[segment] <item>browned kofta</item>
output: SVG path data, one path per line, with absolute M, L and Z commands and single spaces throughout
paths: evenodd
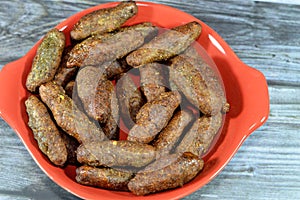
M 107 78 L 108 79 L 115 79 L 121 74 L 126 72 L 132 68 L 130 65 L 128 65 L 125 59 L 121 59 L 117 61 L 116 60 L 105 62 L 107 63 L 101 63 L 101 64 L 97 66 L 103 70 L 103 76 Z M 148 22 L 143 22 L 145 23 L 141 23 L 130 26 L 123 27 L 118 30 L 118 32 L 114 32 L 110 34 L 115 34 L 119 32 L 133 30 L 137 32 L 141 33 L 144 38 L 145 42 L 149 41 L 150 40 L 157 35 L 158 31 L 158 28 L 152 25 L 152 23 Z M 96 38 L 101 39 L 102 37 L 106 37 L 108 35 L 97 35 Z
M 167 155 L 158 159 L 136 174 L 136 176 L 128 182 L 128 187 L 130 191 L 136 195 L 145 195 L 165 190 L 183 186 L 186 183 L 192 180 L 202 169 L 204 165 L 204 161 L 188 151 L 187 153 L 180 154 L 175 154 Z
M 114 90 L 114 86 L 112 82 L 104 77 L 102 75 L 101 69 L 92 66 L 88 66 L 81 69 L 78 73 L 76 80 L 77 89 L 78 95 L 81 100 L 88 115 L 99 122 L 104 123 L 108 120 L 109 116 L 112 112 L 118 114 L 117 109 L 118 111 L 118 102 L 116 99 L 116 95 Z
M 79 67 L 91 65 L 96 66 L 104 62 L 112 61 L 121 58 L 140 46 L 144 43 L 144 38 L 140 32 L 132 30 L 127 30 L 129 31 L 124 31 L 113 34 L 107 34 L 104 36 L 99 37 L 101 38 L 95 37 L 91 37 L 78 44 L 71 50 L 69 60 L 68 58 L 67 65 L 68 67 L 72 67 L 76 66 Z
M 107 80 L 102 76 L 101 69 L 92 66 L 88 66 L 81 69 L 78 73 L 76 78 L 76 82 L 78 95 L 82 102 L 84 106 L 86 112 L 89 116 L 98 121 L 102 123 L 106 122 L 110 113 L 111 107 L 110 109 L 111 99 L 114 91 L 114 87 L 111 81 Z
M 144 44 L 143 46 L 129 54 L 126 59 L 128 64 L 134 67 L 139 67 L 145 64 L 154 62 L 159 61 L 164 61 L 169 59 L 172 57 L 177 55 L 182 52 L 193 42 L 198 38 L 201 32 L 202 26 L 197 22 L 192 22 L 179 26 L 167 31 L 164 33 L 156 37 L 148 43 Z
M 116 31 L 104 34 L 100 34 L 90 37 L 90 39 L 105 39 L 113 36 L 120 33 L 121 32 L 129 32 L 140 33 L 144 39 L 145 42 L 148 42 L 156 36 L 157 36 L 158 32 L 159 29 L 150 22 L 144 22 L 140 23 L 128 26 L 124 26 L 117 30 Z
M 173 92 L 167 92 L 163 93 L 156 99 L 151 102 L 147 102 L 140 110 L 137 115 L 136 120 L 136 124 L 133 126 L 128 135 L 127 140 L 132 141 L 136 141 L 142 143 L 147 143 L 151 142 L 160 131 L 167 125 L 169 121 L 172 117 L 175 110 L 179 105 L 181 101 L 181 97 L 178 91 Z
M 107 140 L 107 141 L 87 143 L 79 146 L 77 150 L 77 160 L 81 163 L 86 164 L 92 166 L 118 167 L 137 167 L 135 168 L 143 167 L 150 163 L 155 159 L 156 153 L 155 149 L 153 146 L 125 140 L 116 141 L 114 140 Z
M 70 55 L 70 51 L 71 51 L 73 47 L 71 46 L 69 46 L 65 48 L 60 65 L 57 71 L 53 80 L 57 83 L 56 84 L 60 85 L 63 87 L 65 87 L 67 83 L 68 83 L 72 80 L 74 80 L 77 73 L 78 69 L 77 67 L 73 67 L 69 68 L 66 66 L 67 62 L 67 61 Z
M 88 166 L 80 166 L 80 167 L 76 169 L 76 181 L 81 184 L 86 185 L 103 188 L 111 190 L 128 191 L 128 187 L 127 186 L 129 182 L 133 177 L 133 173 L 127 172 L 122 171 L 110 168 L 99 168 Z
M 70 33 L 72 38 L 76 40 L 81 40 L 86 38 L 92 35 L 101 34 L 113 31 L 117 29 L 129 19 L 137 13 L 138 9 L 137 4 L 133 1 L 124 1 L 114 7 L 101 9 L 92 12 L 84 16 L 74 25 L 73 29 Z
M 172 59 L 172 64 L 169 71 L 170 77 L 171 80 L 190 102 L 206 115 L 214 115 L 220 112 L 228 112 L 228 106 L 223 89 L 221 80 L 218 76 L 216 72 L 207 64 L 203 60 L 197 52 L 195 48 L 189 47 L 184 53 Z
M 150 102 L 156 99 L 161 93 L 166 92 L 166 88 L 168 88 L 167 82 L 167 78 L 166 78 L 168 71 L 167 73 L 168 68 L 163 65 L 158 63 L 149 63 L 139 68 L 140 72 L 140 75 L 141 89 L 147 100 L 147 102 Z
M 78 67 L 88 65 L 96 65 L 100 64 L 104 62 L 113 61 L 116 59 L 119 59 L 137 48 L 143 44 L 145 40 L 148 40 L 152 38 L 157 35 L 158 31 L 157 27 L 153 27 L 151 23 L 142 23 L 122 28 L 118 31 L 101 35 L 98 35 L 88 38 L 75 46 L 70 53 L 70 56 L 67 63 L 67 67 L 72 67 L 76 66 Z
M 184 135 L 184 131 L 187 126 L 192 122 L 193 118 L 193 114 L 191 111 L 187 110 L 182 110 L 175 113 L 175 114 L 168 124 L 161 132 L 153 143 L 153 145 L 156 149 L 157 151 L 157 155 L 160 156 L 160 157 L 170 153 L 171 151 L 175 146 L 175 145 L 179 140 L 182 135 Z
M 134 83 L 130 76 L 127 74 L 123 74 L 116 84 L 117 96 L 119 102 L 120 110 L 120 116 L 127 127 L 127 128 L 131 129 L 134 124 L 135 124 L 136 120 L 136 116 L 140 109 L 144 104 L 144 100 L 140 91 Z
M 106 79 L 102 73 L 102 69 L 88 66 L 81 69 L 78 73 L 76 79 L 77 93 L 82 103 L 86 113 L 92 118 L 103 124 L 102 125 L 102 129 L 104 133 L 108 139 L 117 139 L 119 135 L 118 127 L 119 119 L 119 106 L 114 89 L 114 85 L 111 81 Z
M 30 92 L 35 92 L 40 85 L 49 81 L 53 79 L 60 64 L 62 55 L 65 45 L 65 35 L 61 32 L 54 28 L 46 34 L 38 48 L 32 64 L 32 68 L 27 77 L 26 83 L 26 87 Z
M 180 142 L 176 149 L 176 152 L 191 152 L 196 155 L 200 157 L 207 152 L 214 138 L 218 132 L 221 127 L 222 127 L 223 117 L 221 113 L 219 113 L 213 116 L 203 116 L 196 120 L 193 125 Z
M 54 118 L 58 125 L 67 133 L 77 139 L 78 143 L 87 143 L 106 140 L 107 138 L 101 129 L 98 128 L 94 122 L 89 119 L 83 112 L 79 110 L 77 106 L 71 98 L 65 94 L 65 92 L 63 88 L 53 82 L 48 82 L 48 83 L 41 85 L 39 89 L 40 95 L 42 100 L 49 108 L 52 112 Z
M 25 102 L 27 114 L 28 114 L 29 120 L 28 124 L 31 129 L 40 149 L 49 159 L 52 163 L 59 166 L 63 166 L 67 160 L 68 153 L 63 137 L 56 126 L 47 110 L 46 106 L 35 96 L 31 95 Z

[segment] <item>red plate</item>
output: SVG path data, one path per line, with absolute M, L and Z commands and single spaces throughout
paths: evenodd
M 205 166 L 202 172 L 192 181 L 180 188 L 149 195 L 144 197 L 139 197 L 127 192 L 117 192 L 80 185 L 74 181 L 75 169 L 73 166 L 68 166 L 64 169 L 53 166 L 38 148 L 31 131 L 26 124 L 28 119 L 25 109 L 24 102 L 29 94 L 25 88 L 25 81 L 38 45 L 40 40 L 23 58 L 5 65 L 0 73 L 0 115 L 16 132 L 21 139 L 33 158 L 43 171 L 56 183 L 70 192 L 84 199 L 131 199 L 135 198 L 142 199 L 178 199 L 190 194 L 205 185 L 219 173 L 229 161 L 247 137 L 267 120 L 269 113 L 269 100 L 267 83 L 262 73 L 242 63 L 225 41 L 219 35 L 203 22 L 188 14 L 174 8 L 163 5 L 145 2 L 138 2 L 139 10 L 137 16 L 131 19 L 127 24 L 149 21 L 158 26 L 166 28 L 174 27 L 192 21 L 197 21 L 202 25 L 203 29 L 200 37 L 198 41 L 215 63 L 222 77 L 224 83 L 227 99 L 231 106 L 231 110 L 226 116 L 225 123 L 219 138 L 209 154 L 204 157 Z M 59 29 L 68 35 L 74 24 L 84 15 L 92 11 L 102 8 L 115 6 L 119 3 L 115 2 L 96 6 L 83 11 L 72 16 L 56 26 Z M 68 37 L 67 42 L 71 41 Z

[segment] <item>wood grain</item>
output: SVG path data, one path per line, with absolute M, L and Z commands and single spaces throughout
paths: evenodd
M 191 14 L 205 22 L 220 34 L 228 43 L 241 59 L 245 63 L 263 72 L 267 79 L 269 86 L 271 107 L 270 117 L 266 124 L 250 135 L 234 157 L 221 173 L 207 185 L 183 199 L 257 199 L 299 199 L 300 195 L 300 100 L 300 8 L 299 1 L 269 0 L 261 0 L 257 1 L 249 0 L 242 1 L 234 0 L 221 1 L 217 0 L 191 0 L 187 1 L 157 0 L 155 2 L 169 5 L 175 7 Z M 64 19 L 86 8 L 110 1 L 80 0 L 75 1 L 65 0 L 48 0 L 34 1 L 2 0 L 0 8 L 0 69 L 6 64 L 21 57 L 49 30 Z M 38 167 L 14 132 L 1 118 L 0 121 L 0 199 L 79 199 L 51 181 Z

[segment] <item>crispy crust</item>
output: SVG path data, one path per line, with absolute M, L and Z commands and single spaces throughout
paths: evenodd
M 145 64 L 150 63 L 157 61 L 164 61 L 169 59 L 172 57 L 177 55 L 183 51 L 193 42 L 198 38 L 201 32 L 201 25 L 196 22 L 192 22 L 176 27 L 156 37 L 148 43 L 144 44 L 143 46 L 129 54 L 126 59 L 128 64 L 134 67 L 139 67 Z
M 142 143 L 148 143 L 152 141 L 155 137 L 168 123 L 172 116 L 174 111 L 179 105 L 181 101 L 181 95 L 176 91 L 174 92 L 167 92 L 163 93 L 155 100 L 151 102 L 146 103 L 140 110 L 137 115 L 136 120 L 136 124 L 132 128 L 129 133 L 127 140 L 132 141 L 136 141 Z
M 78 108 L 70 97 L 66 95 L 64 89 L 60 86 L 52 82 L 48 82 L 40 87 L 39 91 L 42 100 L 49 108 L 52 112 L 54 118 L 59 126 L 67 133 L 77 139 L 78 143 L 89 143 L 95 141 L 102 141 L 107 139 L 104 133 L 82 112 Z
M 46 106 L 35 96 L 31 95 L 25 102 L 27 114 L 28 114 L 29 120 L 28 124 L 31 129 L 40 149 L 49 159 L 52 163 L 59 166 L 63 166 L 67 159 L 68 154 L 66 146 L 63 137 L 56 126 L 47 110 Z
M 150 163 L 155 159 L 156 153 L 154 147 L 146 144 L 142 144 L 135 142 L 123 140 L 121 141 L 108 140 L 110 141 L 96 142 L 90 143 L 79 146 L 77 150 L 77 159 L 80 163 L 87 164 L 91 166 L 102 166 L 111 167 L 116 166 L 127 167 L 127 166 L 139 168 L 145 166 Z
M 204 162 L 196 156 L 188 152 L 188 153 L 168 155 L 160 158 L 153 163 L 149 165 L 143 170 L 137 173 L 135 177 L 128 182 L 128 187 L 130 191 L 136 195 L 144 195 L 178 187 L 180 187 L 184 184 L 192 180 L 203 168 Z
M 133 176 L 133 173 L 127 172 L 122 171 L 110 168 L 99 168 L 88 166 L 82 166 L 76 169 L 76 181 L 81 184 L 86 185 L 103 188 L 111 190 L 115 190 L 128 191 L 128 187 L 127 186 L 130 180 Z
M 84 107 L 86 113 L 92 118 L 103 124 L 102 125 L 102 129 L 106 136 L 110 139 L 117 139 L 118 137 L 119 108 L 118 101 L 114 90 L 114 86 L 112 82 L 104 77 L 101 71 L 104 69 L 97 68 L 90 66 L 88 66 L 81 69 L 78 73 L 76 80 L 77 92 L 80 99 Z
M 84 16 L 74 25 L 73 29 L 70 33 L 73 39 L 78 40 L 84 39 L 91 35 L 101 34 L 113 31 L 117 29 L 123 24 L 130 18 L 136 14 L 138 9 L 136 4 L 133 0 L 129 2 L 122 2 L 115 7 L 97 10 Z
M 191 152 L 196 155 L 200 157 L 207 152 L 214 138 L 218 132 L 222 125 L 222 122 L 223 118 L 221 113 L 218 114 L 213 116 L 203 116 L 196 120 L 193 125 L 183 138 L 179 144 L 176 149 L 176 152 Z
M 171 151 L 175 146 L 175 145 L 179 140 L 182 135 L 184 135 L 184 130 L 187 125 L 193 120 L 193 116 L 191 111 L 187 110 L 183 110 L 176 113 L 175 114 L 168 124 L 161 132 L 158 137 L 153 144 L 157 151 L 159 156 L 162 156 L 170 153 Z
M 114 87 L 111 81 L 104 78 L 101 73 L 101 69 L 90 66 L 87 66 L 80 70 L 77 75 L 76 82 L 78 95 L 81 100 L 88 115 L 94 119 L 102 123 L 105 123 L 109 117 L 112 109 L 111 104 L 113 99 L 116 98 L 114 91 Z M 112 105 L 117 107 L 113 109 L 117 109 L 119 107 L 116 105 Z
M 78 67 L 90 65 L 96 66 L 104 62 L 113 61 L 121 58 L 126 55 L 140 46 L 144 43 L 144 38 L 140 32 L 133 30 L 127 30 L 129 31 L 124 31 L 113 34 L 107 34 L 103 36 L 99 37 L 91 37 L 78 44 L 71 50 L 69 58 L 67 62 L 67 67 L 73 67 L 77 66 Z
M 46 35 L 43 39 L 41 44 L 39 46 L 37 52 L 33 61 L 31 70 L 27 76 L 26 85 L 27 89 L 32 92 L 35 92 L 40 85 L 49 81 L 53 79 L 60 64 L 62 55 L 65 45 L 65 35 L 61 32 L 56 29 L 51 29 Z
M 222 85 L 220 80 L 217 75 L 209 65 L 204 62 L 197 52 L 193 47 L 189 47 L 184 53 L 172 59 L 172 64 L 170 68 L 170 79 L 176 86 L 186 97 L 190 102 L 206 115 L 214 115 L 220 112 L 226 105 L 226 100 Z

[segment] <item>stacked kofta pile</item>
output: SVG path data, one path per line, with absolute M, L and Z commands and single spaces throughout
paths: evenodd
M 76 181 L 82 184 L 114 190 L 129 191 L 137 195 L 144 195 L 181 186 L 194 178 L 203 168 L 202 155 L 206 153 L 214 137 L 222 125 L 223 114 L 229 110 L 220 79 L 214 70 L 204 62 L 192 44 L 200 36 L 202 26 L 195 21 L 167 30 L 160 31 L 157 27 L 148 22 L 127 26 L 121 26 L 138 12 L 138 8 L 134 1 L 130 2 L 122 2 L 115 7 L 98 10 L 84 16 L 76 23 L 70 33 L 72 44 L 66 47 L 64 33 L 54 29 L 48 32 L 39 46 L 26 82 L 26 87 L 31 93 L 25 103 L 29 119 L 28 123 L 40 149 L 54 165 L 63 167 L 68 164 L 78 165 L 76 172 Z M 119 140 L 119 126 L 121 120 L 129 130 L 127 140 Z M 131 78 L 136 77 L 137 81 Z

